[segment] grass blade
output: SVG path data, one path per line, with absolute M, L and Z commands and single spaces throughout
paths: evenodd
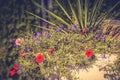
M 74 25 L 75 25 L 80 23 L 78 19 L 75 11 L 72 6 L 72 5 L 69 0 L 67 0 L 71 10 L 73 19 L 71 19 L 75 21 L 73 21 Z M 78 29 L 76 30 L 79 30 L 79 27 L 81 28 L 81 26 L 80 26 L 78 27 L 74 26 Z
M 42 7 L 41 5 L 36 2 L 32 0 L 33 3 L 38 7 L 44 10 L 49 14 L 58 20 L 62 23 L 68 26 L 70 26 L 70 24 L 60 17 L 55 14 L 51 11 L 46 9 L 47 8 Z
M 55 0 L 59 6 L 68 18 L 69 19 L 72 21 L 72 20 L 68 13 L 65 9 L 58 1 L 59 0 Z
M 95 26 L 96 20 L 98 19 L 98 15 L 102 6 L 103 0 L 99 0 L 101 1 L 98 0 L 98 3 L 98 4 L 93 16 L 92 23 L 92 24 L 90 25 Z
M 81 1 L 82 0 L 78 0 L 78 14 L 79 18 L 78 16 L 80 23 L 81 27 L 84 28 L 83 21 L 83 10 L 82 5 L 83 5 Z
M 31 15 L 32 15 L 37 18 L 43 20 L 43 21 L 48 23 L 54 26 L 58 26 L 52 22 L 40 17 L 36 15 L 35 14 L 28 11 L 24 11 L 26 12 Z
M 111 8 L 105 13 L 104 14 L 97 22 L 95 25 L 97 25 L 101 22 L 106 19 L 106 18 L 115 7 L 120 4 L 120 1 L 118 2 Z
M 85 27 L 87 27 L 88 15 L 88 0 L 85 0 L 85 11 L 84 15 L 85 13 L 84 23 Z

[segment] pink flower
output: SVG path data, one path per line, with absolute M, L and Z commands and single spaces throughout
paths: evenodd
M 22 51 L 20 55 L 23 57 L 25 57 L 26 54 L 25 51 Z
M 87 32 L 88 31 L 84 28 L 82 31 L 82 32 L 79 33 L 82 34 L 83 34 Z
M 88 32 L 87 31 L 85 28 L 81 31 L 84 33 Z
M 18 46 L 21 46 L 23 39 L 24 38 L 18 38 L 15 40 L 15 44 Z

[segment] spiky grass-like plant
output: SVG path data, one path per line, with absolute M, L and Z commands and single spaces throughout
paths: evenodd
M 67 3 L 69 7 L 70 12 L 69 13 L 67 8 L 66 10 L 64 7 L 65 6 L 60 3 L 63 3 L 59 0 L 55 0 L 55 1 L 58 5 L 62 11 L 63 13 L 66 17 L 66 19 L 61 17 L 62 16 L 59 16 L 51 11 L 48 10 L 43 7 L 35 1 L 32 2 L 38 7 L 46 11 L 46 12 L 57 20 L 59 21 L 59 23 L 55 23 L 51 21 L 46 20 L 32 13 L 27 11 L 27 13 L 28 13 L 48 23 L 54 26 L 60 26 L 62 24 L 66 25 L 68 29 L 69 29 L 74 26 L 78 31 L 82 31 L 84 28 L 88 28 L 88 31 L 90 27 L 95 28 L 99 27 L 97 26 L 101 27 L 101 25 L 108 17 L 111 13 L 112 10 L 118 5 L 119 5 L 120 1 L 119 1 L 113 6 L 107 10 L 105 11 L 107 12 L 103 12 L 103 8 L 102 6 L 104 5 L 102 5 L 104 2 L 104 0 L 94 0 L 93 3 L 89 0 L 76 0 L 75 2 L 76 6 L 74 7 L 72 3 L 71 4 L 70 0 L 67 0 Z

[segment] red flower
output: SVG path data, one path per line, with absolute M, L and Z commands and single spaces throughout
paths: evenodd
M 53 48 L 48 51 L 50 54 L 54 53 L 55 49 Z
M 11 77 L 15 75 L 16 73 L 15 69 L 14 69 L 10 71 L 10 75 Z
M 91 56 L 95 53 L 93 51 L 89 49 L 89 50 L 86 51 L 86 55 L 88 58 L 93 57 Z
M 18 65 L 14 64 L 13 68 L 14 66 L 14 70 L 18 71 L 19 68 Z
M 80 32 L 80 34 L 83 34 L 83 32 Z
M 82 31 L 82 32 L 79 33 L 82 34 L 83 34 L 87 32 L 88 31 L 84 28 Z
M 85 29 L 83 29 L 82 32 L 85 33 L 88 31 Z
M 38 54 L 36 57 L 36 62 L 40 63 L 44 61 L 44 56 L 42 54 Z
M 21 54 L 22 57 L 25 57 L 26 54 L 25 51 L 22 51 Z

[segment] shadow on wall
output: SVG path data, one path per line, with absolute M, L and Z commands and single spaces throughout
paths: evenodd
M 116 74 L 104 74 L 104 78 L 111 80 L 120 80 L 120 73 Z

